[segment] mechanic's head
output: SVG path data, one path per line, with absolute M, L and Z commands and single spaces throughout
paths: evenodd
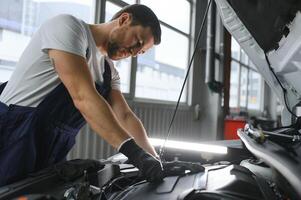
M 151 9 L 144 5 L 138 4 L 133 4 L 125 7 L 118 12 L 112 17 L 111 21 L 117 20 L 118 24 L 111 32 L 109 38 L 107 49 L 108 56 L 113 60 L 117 60 L 131 56 L 135 56 L 143 53 L 149 49 L 154 45 L 160 44 L 161 40 L 161 30 L 159 20 Z

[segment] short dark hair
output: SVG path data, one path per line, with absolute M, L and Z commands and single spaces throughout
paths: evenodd
M 161 30 L 160 23 L 157 17 L 153 11 L 148 7 L 144 5 L 140 4 L 132 4 L 134 5 L 129 5 L 124 7 L 113 16 L 111 20 L 117 19 L 120 15 L 124 13 L 128 13 L 131 14 L 132 20 L 131 26 L 132 25 L 140 25 L 144 27 L 150 27 L 152 34 L 154 38 L 154 44 L 160 44 L 161 40 Z

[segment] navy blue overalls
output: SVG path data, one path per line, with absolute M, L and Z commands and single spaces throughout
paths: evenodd
M 6 105 L 0 101 L 0 186 L 8 184 L 24 178 L 29 174 L 51 165 L 57 163 L 66 159 L 66 155 L 75 143 L 75 138 L 80 129 L 86 122 L 82 115 L 76 108 L 65 86 L 61 83 L 52 91 L 44 99 L 37 107 L 29 107 L 14 105 Z M 105 60 L 105 71 L 103 75 L 104 81 L 102 85 L 95 84 L 97 90 L 106 100 L 111 90 L 111 71 L 109 65 Z M 6 82 L 0 86 L 0 95 L 6 84 Z

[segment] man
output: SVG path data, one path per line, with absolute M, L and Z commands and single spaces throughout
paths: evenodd
M 120 83 L 118 73 L 110 60 L 117 60 L 144 53 L 154 45 L 160 43 L 161 31 L 159 22 L 155 14 L 147 6 L 135 4 L 127 6 L 113 16 L 111 22 L 100 24 L 90 25 L 70 15 L 60 15 L 45 22 L 36 33 L 22 55 L 11 78 L 8 83 L 0 86 L 0 186 L 22 179 L 28 174 L 64 160 L 75 141 L 75 136 L 82 126 L 87 122 L 97 134 L 122 153 L 126 155 L 133 164 L 138 167 L 146 179 L 152 181 L 160 180 L 162 176 L 162 166 L 154 149 L 150 144 L 142 124 L 128 106 L 119 88 Z

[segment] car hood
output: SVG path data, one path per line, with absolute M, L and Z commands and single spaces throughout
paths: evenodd
M 229 32 L 236 40 L 247 54 L 249 58 L 255 65 L 258 71 L 263 77 L 282 103 L 284 106 L 284 98 L 282 89 L 271 71 L 265 56 L 269 59 L 271 66 L 284 86 L 287 90 L 287 94 L 288 104 L 291 110 L 300 101 L 301 97 L 301 11 L 301 1 L 297 0 L 289 0 L 287 1 L 281 0 L 215 0 L 220 15 L 224 25 Z M 291 116 L 285 107 L 282 113 L 282 123 L 288 126 L 291 122 Z

